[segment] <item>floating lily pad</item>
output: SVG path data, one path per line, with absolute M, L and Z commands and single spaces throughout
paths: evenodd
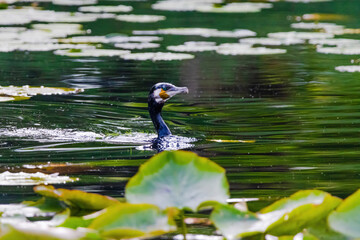
M 0 47 L 0 52 L 4 52 L 23 51 L 30 51 L 34 52 L 45 51 L 51 51 L 61 49 L 95 49 L 95 47 L 93 46 L 82 44 L 68 44 L 48 43 L 26 43 L 6 42 L 1 42 L 2 45 Z
M 218 205 L 213 211 L 210 218 L 214 223 L 215 225 L 227 239 L 235 239 L 255 235 L 264 232 L 266 228 L 264 224 L 254 213 L 241 211 L 230 205 Z
M 360 53 L 360 45 L 338 45 L 340 46 L 332 47 L 328 47 L 318 46 L 316 50 L 317 52 L 326 54 L 330 54 L 349 55 L 359 55 Z
M 339 14 L 335 14 L 317 13 L 313 13 L 309 14 L 305 14 L 301 16 L 301 19 L 308 21 L 327 21 L 331 20 L 332 21 L 345 20 L 349 17 L 348 16 Z
M 85 5 L 92 5 L 97 4 L 98 1 L 96 0 L 52 0 L 52 3 L 58 5 L 74 6 Z
M 306 42 L 303 39 L 289 38 L 282 39 L 278 38 L 245 38 L 238 41 L 241 43 L 248 44 L 252 44 L 267 45 L 272 46 L 289 45 L 302 44 Z
M 337 209 L 330 214 L 328 218 L 328 223 L 331 228 L 337 232 L 341 233 L 352 238 L 360 238 L 360 230 L 359 226 L 360 222 L 360 189 L 348 197 L 339 205 Z
M 4 97 L 0 96 L 0 102 L 14 101 L 15 99 L 16 98 L 10 97 Z
M 192 35 L 206 37 L 222 37 L 227 38 L 225 37 L 234 38 L 256 36 L 256 33 L 252 31 L 244 29 L 240 29 L 231 31 L 223 31 L 215 29 L 203 28 L 170 28 L 166 29 L 163 29 L 147 31 L 141 31 L 137 30 L 133 31 L 134 34 L 139 35 L 156 35 L 160 34 L 167 35 Z
M 77 12 L 73 13 L 69 12 L 63 12 L 48 10 L 44 10 L 32 8 L 11 8 L 13 9 L 0 10 L 0 25 L 20 25 L 27 24 L 33 21 L 44 22 L 91 22 L 101 17 L 101 15 L 95 14 L 86 14 Z M 71 0 L 71 2 L 77 2 L 72 0 Z
M 356 39 L 335 38 L 334 38 L 332 39 L 310 39 L 309 42 L 310 44 L 319 45 L 326 45 L 337 46 L 341 46 L 348 45 L 346 46 L 356 45 L 360 45 L 360 40 Z
M 141 43 L 132 43 L 126 42 L 128 43 L 119 43 L 115 44 L 115 47 L 126 49 L 143 49 L 156 48 L 160 47 L 160 44 L 156 43 L 145 42 Z
M 63 56 L 78 57 L 108 57 L 121 56 L 130 54 L 130 51 L 123 50 L 103 49 L 84 49 L 79 51 L 67 50 L 56 50 L 54 53 L 54 54 Z
M 186 239 L 189 240 L 224 240 L 223 236 L 213 235 L 194 234 L 193 234 L 186 234 Z M 176 240 L 184 240 L 184 236 L 180 234 L 173 236 L 173 239 Z
M 238 3 L 240 2 L 235 2 L 233 3 L 229 3 L 224 5 L 220 7 L 215 6 L 211 4 L 203 5 L 197 7 L 196 11 L 202 12 L 221 13 L 250 13 L 259 12 L 263 9 L 273 8 L 273 5 L 269 3 L 258 3 L 244 2 Z
M 338 233 L 331 229 L 330 228 L 327 222 L 327 218 L 325 218 L 320 221 L 305 229 L 307 230 L 303 231 L 311 234 L 315 237 L 313 239 L 316 240 L 349 240 L 349 238 L 342 234 Z M 305 240 L 312 240 L 312 239 L 308 239 L 302 238 Z
M 130 14 L 126 15 L 119 15 L 115 18 L 120 21 L 131 22 L 148 23 L 156 22 L 161 21 L 166 19 L 166 17 L 165 16 L 153 15 L 139 15 Z
M 271 8 L 273 4 L 267 3 L 253 3 L 249 2 L 239 3 L 238 2 L 225 4 L 218 6 L 214 6 L 214 3 L 222 3 L 222 1 L 215 0 L 213 1 L 206 1 L 202 0 L 198 1 L 187 1 L 181 0 L 177 1 L 171 0 L 167 0 L 163 1 L 159 1 L 151 6 L 155 10 L 178 11 L 196 11 L 200 12 L 223 13 L 244 13 L 259 12 L 265 8 Z
M 125 54 L 121 56 L 122 59 L 129 60 L 134 60 L 143 61 L 147 60 L 156 61 L 165 61 L 182 60 L 193 59 L 194 57 L 193 55 L 187 54 L 177 53 L 157 52 L 149 52 L 145 53 L 135 53 Z
M 39 95 L 54 95 L 73 94 L 78 93 L 83 91 L 83 89 L 62 88 L 58 88 L 44 87 L 43 86 L 39 87 L 24 86 L 20 87 L 14 86 L 0 86 L 0 96 L 17 97 L 15 96 L 22 97 L 29 97 Z
M 119 239 L 123 239 L 143 237 L 152 237 L 167 233 L 176 230 L 176 225 L 172 217 L 171 211 L 162 211 L 156 206 L 149 204 L 134 204 L 122 203 L 110 207 L 105 210 L 106 212 L 102 214 L 91 223 L 89 227 L 98 230 L 102 236 Z
M 212 4 L 217 3 L 221 3 L 224 1 L 220 0 L 199 0 L 195 1 L 177 0 L 162 0 L 164 1 L 159 1 L 153 4 L 151 7 L 156 10 L 175 11 L 196 11 L 199 7 L 203 7 L 212 6 Z
M 44 211 L 43 211 L 37 207 L 31 206 L 29 206 L 25 204 L 1 204 L 0 207 L 1 218 L 5 217 L 24 216 L 28 218 L 30 217 L 39 216 L 48 216 L 48 213 Z M 0 222 L 2 222 L 1 219 Z
M 86 33 L 84 32 L 86 31 L 82 30 L 82 25 L 80 24 L 53 23 L 54 24 L 34 24 L 30 26 L 34 29 L 45 31 L 50 34 L 51 34 L 52 37 L 65 37 L 69 35 L 82 34 Z
M 137 174 L 131 178 L 126 187 L 125 192 L 125 196 L 128 202 L 133 203 L 148 203 L 156 205 L 163 209 L 170 207 L 176 207 L 180 209 L 188 209 L 195 211 L 205 202 L 211 201 L 225 203 L 228 197 L 229 189 L 225 174 L 225 170 L 213 162 L 205 158 L 200 157 L 194 153 L 182 151 L 171 152 L 165 151 L 153 157 L 147 162 L 141 166 Z
M 247 44 L 227 43 L 229 44 L 223 44 L 219 45 L 219 48 L 215 51 L 218 53 L 224 55 L 267 55 L 278 54 L 282 54 L 286 53 L 286 49 L 277 49 L 261 47 L 252 47 L 252 45 L 248 44 Z
M 340 72 L 352 72 L 350 73 L 356 72 L 360 72 L 360 66 L 358 65 L 351 65 L 347 66 L 339 66 L 335 67 L 335 71 L 336 70 Z
M 121 35 L 119 36 L 108 36 L 110 37 L 104 36 L 78 36 L 66 39 L 60 39 L 59 41 L 63 43 L 118 43 L 137 42 L 143 42 L 145 43 L 155 41 L 161 41 L 162 39 L 161 37 L 153 36 L 125 36 Z
M 71 178 L 67 176 L 60 176 L 56 173 L 52 174 L 45 174 L 40 172 L 34 173 L 27 173 L 23 172 L 13 173 L 6 171 L 7 172 L 0 173 L 0 185 L 4 186 L 15 185 L 28 185 L 49 184 L 63 184 L 67 182 L 73 182 L 77 180 L 79 180 L 75 178 Z
M 194 42 L 186 42 L 182 45 L 172 46 L 168 46 L 167 49 L 172 51 L 185 52 L 199 52 L 210 51 L 214 51 L 218 49 L 215 42 L 198 42 L 192 41 Z
M 303 228 L 310 226 L 324 218 L 335 208 L 340 204 L 342 200 L 322 191 L 316 190 L 303 190 L 305 191 L 300 191 L 292 195 L 288 198 L 284 198 L 261 210 L 258 216 L 267 227 L 266 232 L 272 235 L 278 236 L 287 235 L 292 235 L 302 231 Z
M 300 23 L 295 23 L 291 24 L 291 27 L 297 29 L 314 29 L 318 30 L 319 29 L 323 29 L 327 32 L 329 31 L 333 31 L 340 30 L 344 28 L 344 26 L 338 25 L 334 23 L 313 22 L 307 23 L 309 22 L 298 22 Z
M 79 8 L 79 11 L 86 12 L 92 12 L 96 13 L 105 12 L 129 12 L 133 10 L 133 7 L 124 5 L 108 6 L 102 6 L 99 5 L 95 6 L 83 6 Z
M 243 212 L 231 206 L 225 205 L 217 206 L 211 216 L 211 219 L 215 225 L 227 238 L 231 239 L 253 235 L 264 232 L 276 236 L 294 235 L 301 231 L 306 227 L 311 226 L 323 219 L 335 208 L 340 204 L 341 200 L 328 194 L 328 193 L 316 190 L 308 190 L 304 191 L 300 191 L 287 198 L 282 199 L 265 208 L 256 214 L 249 212 Z
M 74 229 L 59 227 L 52 227 L 44 225 L 34 222 L 26 222 L 28 223 L 15 224 L 17 223 L 6 225 L 1 227 L 1 231 L 0 238 L 3 240 L 36 240 L 71 240 L 88 239 L 92 239 L 86 237 L 92 234 L 89 230 L 85 229 L 74 230 Z
M 269 32 L 268 37 L 272 38 L 289 39 L 314 39 L 333 38 L 334 36 L 334 35 L 330 33 L 314 32 L 297 32 L 294 31 L 290 32 L 282 32 L 270 33 Z
M 39 185 L 33 188 L 35 192 L 42 195 L 46 197 L 50 197 L 58 199 L 65 202 L 70 206 L 82 209 L 96 210 L 100 210 L 120 202 L 115 199 L 110 197 L 92 193 L 89 193 L 78 190 L 56 189 L 52 186 Z
M 325 2 L 329 2 L 333 0 L 283 0 L 286 2 L 302 3 L 312 3 Z

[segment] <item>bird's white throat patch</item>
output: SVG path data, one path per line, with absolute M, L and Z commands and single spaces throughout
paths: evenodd
M 160 96 L 160 93 L 162 89 L 156 89 L 153 93 L 155 101 L 158 103 L 163 103 L 167 100 L 165 100 Z

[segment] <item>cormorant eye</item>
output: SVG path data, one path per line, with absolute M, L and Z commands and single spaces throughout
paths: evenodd
M 164 86 L 166 85 L 162 86 L 162 88 L 165 92 L 166 91 L 168 90 L 168 86 Z

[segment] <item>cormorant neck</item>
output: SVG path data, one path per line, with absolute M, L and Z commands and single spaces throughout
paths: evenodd
M 162 109 L 164 105 L 164 103 L 158 103 L 153 99 L 149 98 L 148 103 L 148 108 L 150 115 L 151 118 L 155 128 L 158 134 L 158 138 L 160 138 L 166 136 L 171 135 L 171 131 L 170 130 L 164 121 L 161 114 Z

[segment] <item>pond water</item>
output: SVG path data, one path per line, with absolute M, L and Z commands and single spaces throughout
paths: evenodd
M 259 50 L 260 55 L 241 55 L 234 44 L 224 48 L 230 55 L 223 54 L 219 51 L 190 52 L 194 59 L 164 61 L 128 60 L 118 56 L 68 56 L 54 54 L 54 50 L 48 51 L 22 51 L 0 52 L 0 85 L 84 88 L 84 92 L 72 95 L 35 96 L 28 100 L 0 102 L 0 171 L 57 174 L 79 179 L 56 186 L 122 197 L 127 180 L 137 172 L 138 166 L 157 152 L 142 147 L 156 136 L 147 109 L 147 94 L 152 85 L 158 82 L 168 82 L 189 88 L 189 94 L 177 96 L 168 101 L 163 110 L 165 120 L 174 134 L 188 138 L 184 148 L 209 158 L 226 168 L 231 188 L 231 198 L 259 198 L 252 205 L 255 210 L 281 197 L 289 195 L 301 189 L 321 189 L 343 198 L 357 190 L 360 183 L 360 165 L 358 158 L 360 151 L 360 80 L 360 73 L 337 71 L 336 67 L 346 65 L 358 66 L 360 43 L 347 45 L 340 39 L 337 47 L 340 52 L 347 48 L 348 54 L 326 54 L 319 51 L 321 47 L 336 47 L 310 41 L 321 41 L 323 37 L 279 37 L 287 43 L 278 46 L 264 45 L 272 49 L 284 49 L 287 53 L 265 54 L 266 49 Z M 189 11 L 170 11 L 151 9 L 155 1 L 105 1 L 99 1 L 98 5 L 125 5 L 134 7 L 130 14 L 162 15 L 167 19 L 153 22 L 132 22 L 116 20 L 115 17 L 80 23 L 89 36 L 103 36 L 113 34 L 135 36 L 152 34 L 159 37 L 149 49 L 131 49 L 132 53 L 153 52 L 173 52 L 166 47 L 180 45 L 190 41 L 205 41 L 214 43 L 195 43 L 195 49 L 201 46 L 218 46 L 225 43 L 239 43 L 240 35 L 233 34 L 212 36 L 188 35 L 172 35 L 158 29 L 179 28 L 212 28 L 221 31 L 232 31 L 236 29 L 247 29 L 248 37 L 267 37 L 268 33 L 297 31 L 337 33 L 335 38 L 360 39 L 358 34 L 360 4 L 357 0 L 318 2 L 274 2 L 255 12 L 246 13 Z M 0 203 L 14 203 L 36 198 L 31 186 L 0 186 Z M 78 10 L 78 6 L 67 6 L 41 2 L 37 3 L 14 3 L 15 6 L 30 6 L 59 11 L 73 12 Z M 295 29 L 293 24 L 298 22 L 338 24 L 345 27 L 325 27 L 321 29 Z M 122 50 L 111 43 L 91 43 L 98 48 Z M 36 20 L 19 26 L 31 28 L 31 24 L 45 21 Z M 215 35 L 203 30 L 199 31 L 204 35 Z M 293 40 L 301 43 L 290 45 Z M 130 13 L 115 13 L 121 15 Z

